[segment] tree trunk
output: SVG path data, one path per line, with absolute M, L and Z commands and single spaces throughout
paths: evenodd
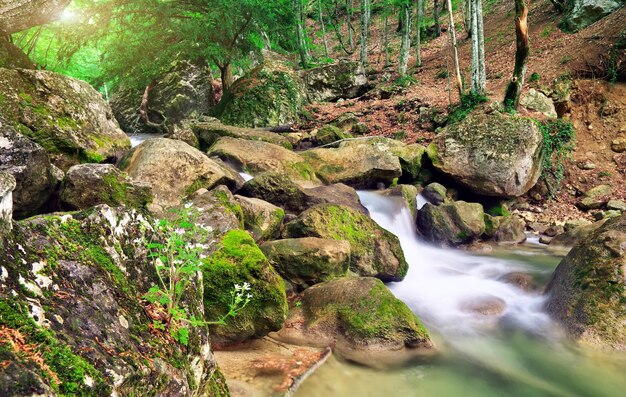
M 400 52 L 398 68 L 398 72 L 401 77 L 405 77 L 407 73 L 411 42 L 410 39 L 411 22 L 410 21 L 412 8 L 409 2 L 409 0 L 405 0 L 401 7 L 402 31 Z
M 464 8 L 463 17 L 464 15 L 464 25 L 465 31 L 467 35 L 467 38 L 470 38 L 472 34 L 472 4 L 473 0 L 464 0 L 463 6 Z
M 439 21 L 439 5 L 438 0 L 434 0 L 433 11 L 434 15 L 435 31 L 435 37 L 440 37 L 441 33 L 441 31 Z
M 352 14 L 352 0 L 346 0 L 346 13 L 348 29 L 348 42 L 351 49 L 355 49 L 355 47 L 352 29 L 352 24 L 351 20 Z
M 324 21 L 321 3 L 321 0 L 318 0 L 318 5 L 319 19 L 321 26 L 322 35 L 325 54 L 325 55 L 328 59 L 329 56 L 329 50 Z
M 381 37 L 381 49 L 379 53 L 378 61 L 379 65 L 382 57 L 384 62 L 383 67 L 389 66 L 389 39 L 388 41 L 389 17 L 388 12 L 383 8 L 384 15 L 382 16 L 383 20 L 383 31 Z M 383 6 L 384 7 L 388 6 L 386 0 Z
M 486 67 L 485 62 L 484 39 L 483 10 L 482 0 L 477 0 L 476 13 L 477 11 L 477 29 L 476 33 L 478 36 L 478 57 L 479 75 L 479 81 L 480 93 L 484 94 L 486 90 Z
M 515 0 L 515 5 L 516 17 L 515 21 L 516 35 L 516 48 L 515 65 L 513 75 L 506 89 L 504 100 L 504 107 L 511 109 L 517 109 L 524 81 L 529 52 L 529 48 L 528 25 L 527 21 L 528 15 L 528 0 Z
M 454 64 L 457 89 L 459 94 L 460 99 L 463 95 L 463 87 L 462 80 L 460 72 L 460 67 L 457 47 L 456 36 L 451 0 L 447 0 L 447 4 L 449 19 L 449 34 L 452 45 L 453 53 Z
M 423 0 L 416 0 L 416 22 L 415 26 L 416 32 L 416 67 L 422 67 L 421 54 L 421 27 L 423 15 Z
M 468 0 L 472 2 L 470 6 L 471 16 L 471 29 L 472 33 L 471 38 L 472 67 L 471 90 L 473 93 L 483 95 L 486 89 L 486 75 L 484 49 L 484 32 L 482 12 L 482 0 Z
M 305 35 L 302 24 L 302 11 L 301 0 L 293 0 L 293 5 L 295 16 L 296 30 L 296 34 L 298 42 L 298 50 L 300 57 L 301 68 L 308 69 L 309 59 L 306 43 Z
M 225 92 L 229 91 L 234 79 L 233 78 L 232 69 L 232 65 L 229 63 L 225 63 L 217 66 L 220 70 L 221 75 L 222 87 L 223 92 Z
M 362 72 L 365 73 L 366 67 L 368 63 L 368 38 L 369 34 L 370 12 L 371 0 L 360 0 L 361 12 L 361 38 L 360 61 L 360 67 Z

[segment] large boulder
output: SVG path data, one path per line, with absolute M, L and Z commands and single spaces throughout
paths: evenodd
M 418 212 L 417 217 L 417 226 L 422 235 L 429 241 L 454 246 L 461 244 L 469 243 L 480 237 L 485 231 L 485 215 L 482 205 L 477 203 L 469 203 L 462 201 L 457 201 L 436 206 L 430 203 L 426 203 Z
M 393 180 L 402 176 L 402 169 L 398 157 L 379 147 L 364 143 L 360 144 L 343 145 L 338 148 L 321 148 L 309 150 L 300 154 L 308 162 L 320 179 L 327 183 L 343 183 L 358 188 L 375 188 L 380 183 L 387 185 L 391 184 Z
M 70 0 L 2 0 L 0 3 L 0 34 L 7 35 L 18 32 L 59 19 L 62 12 L 70 2 Z
M 244 225 L 245 229 L 248 230 L 256 241 L 263 241 L 272 240 L 278 237 L 285 214 L 283 209 L 261 199 L 236 195 L 235 198 L 241 207 L 243 215 Z
M 242 208 L 230 191 L 226 186 L 220 185 L 210 191 L 204 188 L 200 189 L 189 196 L 184 206 L 191 206 L 196 209 L 199 213 L 194 222 L 198 225 L 212 231 L 213 239 L 219 239 L 231 230 L 239 230 L 243 228 L 244 222 L 244 216 Z
M 49 156 L 42 147 L 20 134 L 0 118 L 0 170 L 9 173 L 15 178 L 17 184 L 13 194 L 14 210 L 15 217 L 20 218 L 36 214 L 46 203 L 51 196 L 57 181 L 53 175 Z
M 350 260 L 350 242 L 343 240 L 326 239 L 310 237 L 306 238 L 284 239 L 265 243 L 260 247 L 272 265 L 283 278 L 299 289 L 304 289 L 312 285 L 338 277 L 346 276 L 349 268 Z
M 626 350 L 626 279 L 623 275 L 626 271 L 626 214 L 609 220 L 583 240 L 579 241 L 558 266 L 546 288 L 548 299 L 546 306 L 548 313 L 561 322 L 570 336 L 585 344 L 622 350 Z
M 236 316 L 224 325 L 214 325 L 210 327 L 212 341 L 219 344 L 230 344 L 253 338 L 259 338 L 282 328 L 288 312 L 284 282 L 269 263 L 250 235 L 246 231 L 234 230 L 225 234 L 217 251 L 207 258 L 203 267 L 204 283 L 204 296 L 207 320 L 214 321 L 227 314 L 233 298 L 231 292 L 235 285 L 249 284 L 251 300 Z
M 397 237 L 377 224 L 367 216 L 353 209 L 344 206 L 329 204 L 320 204 L 304 212 L 297 218 L 284 226 L 282 238 L 314 237 L 339 240 L 347 240 L 350 244 L 351 250 L 350 269 L 358 275 L 376 277 L 384 281 L 401 281 L 405 276 L 408 270 L 408 265 Z
M 626 4 L 625 0 L 567 0 L 565 7 L 566 9 L 563 21 L 564 26 L 573 31 L 577 31 L 586 27 L 601 19 L 622 7 Z
M 112 113 L 109 105 L 95 89 L 85 82 L 52 72 L 40 70 L 11 69 L 0 69 L 0 116 L 24 135 L 41 145 L 49 154 L 53 162 L 65 171 L 72 165 L 82 162 L 101 162 L 115 157 L 130 147 L 130 140 L 120 128 Z
M 547 117 L 557 118 L 557 114 L 553 100 L 541 92 L 540 92 L 532 88 L 521 98 L 520 104 L 527 109 L 541 113 Z
M 226 136 L 218 139 L 214 145 L 208 151 L 208 155 L 218 157 L 224 161 L 230 163 L 241 169 L 254 175 L 260 173 L 271 171 L 280 172 L 293 179 L 305 182 L 318 182 L 315 173 L 310 165 L 299 155 L 283 147 L 273 144 L 261 141 L 236 138 Z
M 127 174 L 110 164 L 80 164 L 71 167 L 65 175 L 61 187 L 60 198 L 62 205 L 72 210 L 89 208 L 101 204 L 107 204 L 114 207 L 124 206 L 141 209 L 145 209 L 152 200 L 152 194 L 149 187 L 134 182 Z
M 348 99 L 355 98 L 364 94 L 369 89 L 367 78 L 364 72 L 359 70 L 359 66 L 357 62 L 351 61 L 339 61 L 339 62 L 310 69 L 303 70 L 300 74 L 305 86 L 307 98 L 309 102 L 314 102 L 335 101 L 339 99 Z
M 144 241 L 155 241 L 151 219 L 133 210 L 99 206 L 84 212 L 37 217 L 15 223 L 13 233 L 0 252 L 0 326 L 2 330 L 0 356 L 0 395 L 7 397 L 33 395 L 127 396 L 131 395 L 222 396 L 228 391 L 212 354 L 207 327 L 190 327 L 186 346 L 174 341 L 167 330 L 161 331 L 155 326 L 159 312 L 140 298 L 159 282 L 152 261 L 148 258 Z M 196 318 L 204 317 L 204 306 L 200 289 L 190 287 L 180 303 Z
M 146 87 L 123 86 L 111 97 L 111 107 L 122 129 L 128 133 L 139 133 L 172 132 L 183 120 L 195 118 L 208 113 L 215 106 L 212 75 L 209 65 L 205 62 L 175 61 L 171 69 L 163 74 L 160 78 L 156 79 L 149 92 L 147 105 L 148 109 L 148 119 L 151 125 L 142 120 L 139 112 Z
M 210 147 L 221 137 L 226 136 L 236 138 L 266 142 L 281 146 L 287 149 L 292 149 L 292 145 L 288 139 L 282 135 L 265 130 L 239 127 L 222 124 L 218 119 L 208 121 L 193 123 L 192 130 L 199 139 L 201 143 L 204 147 Z
M 299 307 L 291 308 L 287 326 L 275 335 L 278 339 L 289 343 L 319 346 L 334 346 L 333 351 L 344 358 L 372 367 L 382 367 L 386 365 L 397 365 L 434 350 L 434 345 L 427 332 L 413 312 L 402 302 L 396 298 L 380 280 L 373 278 L 358 278 L 350 277 L 337 279 L 312 286 L 302 293 Z
M 240 187 L 243 183 L 243 179 L 234 171 L 228 167 L 207 157 L 205 154 L 181 141 L 162 138 L 148 139 L 130 151 L 120 163 L 120 168 L 136 181 L 151 187 L 154 195 L 154 204 L 162 208 L 178 205 L 182 197 L 192 193 L 201 188 L 210 189 L 218 185 L 223 184 L 233 189 Z
M 369 214 L 367 210 L 360 202 L 358 195 L 354 189 L 346 185 L 342 184 L 323 185 L 310 188 L 306 188 L 295 182 L 283 174 L 278 172 L 266 172 L 246 182 L 239 193 L 246 196 L 259 198 L 267 201 L 284 209 L 289 212 L 298 214 L 305 210 L 318 204 L 329 203 L 343 205 L 352 208 L 365 214 Z
M 290 66 L 276 54 L 270 54 L 266 52 L 264 61 L 258 66 L 233 83 L 229 90 L 225 90 L 222 100 L 214 110 L 213 114 L 226 124 L 244 127 L 269 127 L 293 123 L 297 121 L 301 110 L 306 98 L 301 80 Z
M 12 193 L 16 186 L 15 178 L 11 174 L 0 171 L 0 241 L 6 233 L 11 230 L 12 226 L 13 208 L 13 204 Z
M 450 176 L 476 193 L 489 196 L 514 197 L 522 195 L 535 185 L 541 173 L 542 157 L 542 134 L 531 119 L 506 115 L 496 112 L 486 114 L 481 110 L 473 112 L 463 120 L 448 126 L 438 135 L 427 150 L 432 163 L 437 169 Z

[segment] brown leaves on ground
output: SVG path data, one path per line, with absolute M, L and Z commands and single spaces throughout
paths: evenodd
M 10 328 L 4 326 L 0 326 L 0 344 L 8 344 L 13 351 L 38 365 L 43 371 L 49 375 L 53 382 L 54 382 L 58 385 L 61 383 L 56 373 L 52 371 L 50 367 L 45 362 L 38 349 L 38 346 L 34 344 L 28 344 L 23 334 L 18 330 Z M 0 365 L 8 366 L 10 364 L 0 363 Z

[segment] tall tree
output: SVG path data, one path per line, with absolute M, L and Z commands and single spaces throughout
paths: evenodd
M 486 89 L 486 73 L 484 49 L 484 33 L 482 7 L 482 0 L 468 0 L 471 20 L 471 32 L 472 66 L 471 91 L 477 94 L 484 94 Z
M 308 68 L 310 59 L 310 55 L 308 47 L 306 32 L 305 27 L 305 15 L 302 0 L 294 0 L 292 1 L 295 18 L 296 33 L 298 42 L 298 50 L 300 58 L 300 61 L 302 68 Z
M 360 61 L 360 67 L 362 72 L 364 73 L 368 64 L 368 48 L 369 30 L 371 11 L 371 0 L 360 0 L 361 24 L 361 38 Z
M 460 68 L 457 45 L 455 28 L 451 0 L 447 0 L 447 4 L 449 19 L 449 35 L 452 46 L 454 63 L 455 71 L 455 75 L 457 88 L 459 95 L 460 99 L 463 95 L 463 87 Z
M 352 0 L 346 0 L 346 16 L 348 28 L 348 40 L 350 48 L 354 48 L 355 47 L 353 35 L 352 20 Z
M 516 39 L 516 47 L 515 64 L 513 74 L 505 92 L 504 103 L 505 107 L 515 109 L 518 107 L 527 67 L 529 51 L 528 22 L 528 18 L 529 0 L 515 0 L 515 7 L 516 15 L 515 19 Z
M 401 34 L 401 44 L 399 56 L 398 71 L 399 75 L 402 77 L 406 76 L 407 72 L 410 52 L 411 40 L 411 12 L 412 8 L 410 0 L 402 0 L 400 10 L 402 23 Z
M 416 21 L 415 25 L 416 35 L 416 45 L 415 43 L 416 51 L 416 67 L 422 67 L 421 52 L 421 31 L 423 16 L 423 0 L 416 0 Z
M 324 48 L 325 55 L 328 59 L 329 55 L 329 50 L 327 37 L 326 35 L 325 24 L 324 20 L 322 7 L 321 0 L 317 0 L 318 5 L 319 21 L 321 26 L 322 36 Z
M 433 0 L 433 14 L 435 26 L 435 37 L 440 37 L 441 33 L 441 30 L 439 20 L 439 0 Z

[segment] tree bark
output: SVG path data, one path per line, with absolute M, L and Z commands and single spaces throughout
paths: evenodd
M 423 15 L 423 0 L 416 0 L 416 22 L 415 26 L 416 32 L 416 67 L 422 67 L 421 54 L 421 27 Z
M 463 87 L 462 80 L 460 72 L 460 66 L 456 39 L 456 35 L 451 0 L 447 0 L 447 4 L 449 19 L 449 34 L 452 45 L 455 70 L 456 83 L 458 92 L 460 99 L 463 95 Z
M 221 75 L 222 87 L 223 92 L 228 92 L 230 89 L 234 80 L 232 72 L 232 65 L 228 62 L 217 66 L 220 70 Z
M 471 91 L 476 94 L 483 95 L 486 89 L 486 74 L 484 48 L 484 32 L 482 10 L 482 0 L 468 0 L 471 4 L 469 8 L 471 20 L 471 42 L 472 66 Z
M 433 10 L 435 27 L 435 37 L 440 37 L 441 33 L 441 30 L 439 22 L 439 5 L 438 0 L 434 0 Z
M 410 20 L 411 16 L 411 10 L 412 8 L 409 2 L 409 0 L 405 0 L 401 6 L 401 12 L 402 28 L 401 43 L 398 70 L 399 75 L 402 77 L 406 76 L 407 72 L 410 50 L 411 42 L 410 38 L 411 30 L 411 24 Z
M 305 35 L 302 24 L 302 11 L 301 0 L 293 0 L 292 4 L 294 9 L 295 17 L 296 28 L 296 32 L 298 43 L 298 50 L 300 58 L 301 67 L 305 69 L 308 68 L 309 62 L 309 55 L 307 49 Z
M 467 38 L 470 38 L 472 34 L 472 4 L 473 0 L 464 0 L 463 7 L 464 25 L 465 31 L 467 35 Z
M 516 20 L 515 18 L 516 38 L 516 48 L 515 65 L 512 77 L 506 89 L 504 100 L 504 107 L 511 109 L 517 109 L 519 102 L 526 72 L 529 52 L 528 24 L 527 20 L 528 16 L 529 0 L 515 0 Z
M 352 16 L 352 0 L 346 0 L 346 14 L 348 29 L 348 42 L 351 49 L 354 49 L 355 47 L 352 29 L 352 24 L 351 20 Z
M 321 27 L 323 42 L 324 47 L 325 55 L 328 59 L 329 55 L 329 51 L 328 42 L 326 34 L 325 25 L 324 21 L 322 8 L 321 4 L 321 0 L 318 0 L 318 4 L 319 20 Z
M 360 0 L 361 12 L 361 38 L 360 61 L 360 67 L 362 72 L 365 73 L 366 67 L 368 64 L 368 40 L 369 32 L 370 14 L 371 0 Z

